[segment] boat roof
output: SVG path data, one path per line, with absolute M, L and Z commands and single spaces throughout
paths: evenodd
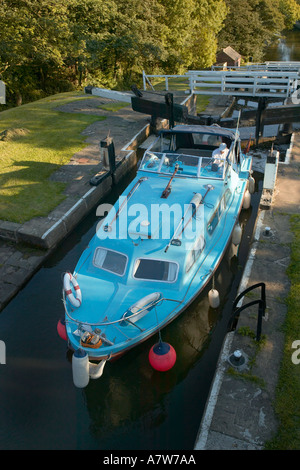
M 239 137 L 239 132 L 234 129 L 223 128 L 216 125 L 207 126 L 203 125 L 177 125 L 171 129 L 165 129 L 160 131 L 159 134 L 176 133 L 182 133 L 180 132 L 189 133 L 196 133 L 216 135 L 221 136 L 228 137 L 234 139 L 236 136 Z
M 173 180 L 173 188 L 166 200 L 162 197 L 162 193 L 170 178 L 162 178 L 157 174 L 153 174 L 143 180 L 142 186 L 136 190 L 127 202 L 127 208 L 128 218 L 123 219 L 121 214 L 117 221 L 112 223 L 113 230 L 119 230 L 120 223 L 127 223 L 123 235 L 117 238 L 117 244 L 113 234 L 113 237 L 103 235 L 103 226 L 110 225 L 113 218 L 113 213 L 107 215 L 103 224 L 97 234 L 96 247 L 100 239 L 104 246 L 114 249 L 118 246 L 120 251 L 128 254 L 133 251 L 133 244 L 128 242 L 128 237 L 133 240 L 142 239 L 143 243 L 139 242 L 135 249 L 136 257 L 143 255 L 147 257 L 155 257 L 155 253 L 165 257 L 164 250 L 175 231 L 193 197 L 199 192 L 203 198 L 207 190 L 209 181 L 204 179 L 189 179 L 187 185 L 187 179 L 179 177 Z M 212 190 L 206 195 L 205 204 L 202 208 L 203 223 L 206 224 L 211 216 L 214 212 L 220 196 L 220 192 L 223 186 L 223 180 L 213 182 Z M 182 246 L 188 246 L 200 235 L 193 232 L 189 233 L 189 238 L 185 237 L 186 231 L 182 236 Z M 138 224 L 139 229 L 137 232 L 135 223 L 132 227 L 131 215 L 135 216 L 136 212 L 132 208 L 137 209 L 139 213 Z M 178 250 L 174 249 L 169 252 L 168 258 L 172 257 L 172 252 L 177 261 L 178 254 Z M 169 229 L 170 236 L 162 237 L 162 232 L 167 233 L 167 229 Z M 163 218 L 163 214 L 170 216 L 168 223 Z M 135 179 L 129 187 L 134 183 Z

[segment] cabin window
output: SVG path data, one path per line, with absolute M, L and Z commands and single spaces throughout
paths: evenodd
M 199 257 L 203 250 L 205 246 L 205 241 L 203 236 L 201 235 L 197 240 L 195 244 L 191 250 L 190 250 L 188 255 L 187 257 L 186 268 L 186 272 L 188 272 Z
M 178 267 L 177 263 L 160 260 L 150 259 L 138 259 L 135 264 L 134 269 L 133 276 L 137 279 L 152 280 L 156 281 L 171 282 L 175 282 L 177 278 L 178 271 Z
M 207 225 L 207 230 L 210 235 L 212 234 L 216 227 L 220 219 L 228 204 L 229 198 L 230 200 L 231 193 L 230 189 L 227 189 L 222 198 L 217 208 L 210 219 Z
M 215 134 L 197 134 L 193 133 L 193 140 L 195 145 L 206 145 L 218 147 L 222 141 L 222 137 Z
M 126 268 L 127 262 L 127 256 L 121 253 L 111 250 L 99 247 L 95 251 L 93 262 L 94 266 L 105 270 L 121 276 L 124 274 Z

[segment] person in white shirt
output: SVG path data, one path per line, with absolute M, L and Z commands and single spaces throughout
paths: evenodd
M 227 156 L 229 152 L 229 149 L 228 149 L 226 144 L 225 143 L 221 143 L 219 147 L 213 151 L 212 156 L 213 162 L 212 160 L 213 165 L 217 165 L 219 169 L 220 168 L 223 166 Z

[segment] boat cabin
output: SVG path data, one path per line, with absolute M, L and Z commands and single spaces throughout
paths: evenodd
M 217 126 L 194 126 L 178 125 L 172 129 L 161 131 L 157 138 L 145 153 L 139 169 L 157 173 L 169 174 L 174 172 L 176 163 L 178 166 L 177 176 L 225 179 L 224 178 L 229 164 L 238 163 L 240 152 L 240 143 L 237 139 L 236 132 L 229 129 L 224 129 Z M 222 144 L 227 150 L 223 158 L 218 154 L 218 150 Z

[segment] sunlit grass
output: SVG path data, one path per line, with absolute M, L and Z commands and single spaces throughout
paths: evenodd
M 120 102 L 113 102 L 105 104 L 98 106 L 101 109 L 112 112 L 116 112 L 125 107 L 131 106 L 130 103 L 124 102 Z
M 0 140 L 0 219 L 15 222 L 22 223 L 36 216 L 45 216 L 59 204 L 65 197 L 63 192 L 65 184 L 48 180 L 50 175 L 61 166 L 69 162 L 72 156 L 86 145 L 84 141 L 85 137 L 80 134 L 88 125 L 102 118 L 97 116 L 73 113 L 58 112 L 57 107 L 77 99 L 88 98 L 77 93 L 62 93 L 25 105 L 7 110 L 0 113 L 0 132 L 5 140 Z

